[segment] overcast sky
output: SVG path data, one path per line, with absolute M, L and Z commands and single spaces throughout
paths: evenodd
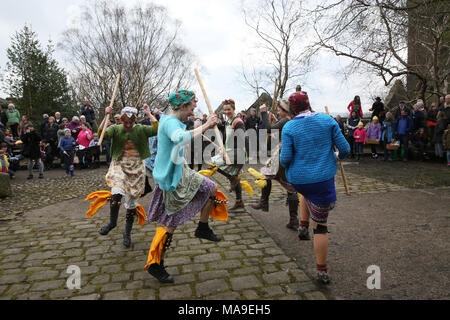
M 254 97 L 243 85 L 239 75 L 242 61 L 256 49 L 249 44 L 255 36 L 244 23 L 240 8 L 240 0 L 198 0 L 194 1 L 174 0 L 154 0 L 153 2 L 166 6 L 170 16 L 181 21 L 184 44 L 196 55 L 199 64 L 206 67 L 207 73 L 201 75 L 209 98 L 214 110 L 223 99 L 232 98 L 236 101 L 238 110 L 248 108 L 254 101 Z M 10 37 L 27 23 L 37 33 L 42 44 L 46 44 L 50 38 L 56 45 L 63 31 L 73 23 L 78 23 L 80 16 L 79 7 L 85 0 L 14 0 L 6 3 L 7 10 L 0 10 L 0 71 L 3 72 L 7 61 L 6 51 L 10 44 Z M 323 111 L 324 106 L 328 106 L 331 112 L 344 113 L 348 104 L 355 95 L 360 95 L 363 103 L 363 110 L 367 111 L 373 103 L 370 99 L 370 95 L 379 94 L 382 86 L 368 88 L 363 74 L 346 81 L 337 75 L 338 70 L 348 62 L 327 54 L 322 54 L 316 64 L 315 69 L 302 84 L 303 89 L 308 92 L 313 108 L 317 111 Z M 56 51 L 55 57 L 61 65 L 66 68 L 64 52 Z M 207 110 L 202 96 L 200 96 L 200 109 Z M 131 6 L 135 2 L 146 3 L 142 1 L 121 1 Z M 195 85 L 192 89 L 200 94 L 201 90 Z M 5 97 L 6 93 L 1 90 L 0 96 Z

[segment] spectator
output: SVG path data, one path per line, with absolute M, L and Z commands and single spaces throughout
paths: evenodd
M 350 116 L 347 121 L 348 135 L 348 140 L 351 150 L 351 158 L 354 158 L 355 141 L 354 136 L 354 132 L 357 128 L 360 121 L 360 118 L 356 111 L 352 111 Z
M 393 150 L 388 150 L 386 145 L 394 143 L 395 123 L 394 119 L 392 118 L 392 114 L 391 112 L 387 112 L 385 121 L 383 122 L 381 140 L 383 145 L 384 151 L 384 161 L 392 161 L 393 159 Z
M 92 131 L 87 128 L 87 124 L 82 122 L 81 126 L 81 130 L 78 135 L 77 140 L 77 142 L 79 146 L 78 157 L 80 160 L 80 168 L 86 168 L 90 165 L 87 162 L 86 152 L 88 151 L 89 146 L 90 142 L 93 138 Z
M 446 152 L 447 160 L 447 166 L 450 167 L 450 123 L 448 123 L 447 126 L 447 131 L 446 129 L 443 135 L 443 147 Z
M 25 134 L 26 128 L 32 122 L 29 119 L 28 115 L 22 115 L 21 120 L 19 124 L 18 130 L 19 136 L 19 137 Z
M 7 173 L 9 174 L 11 179 L 15 179 L 15 172 L 19 167 L 19 157 L 12 156 L 14 155 L 8 151 L 8 146 L 5 142 L 1 142 L 0 145 L 0 172 Z
M 428 158 L 426 154 L 426 147 L 428 143 L 428 137 L 423 126 L 414 134 L 412 141 L 413 145 L 417 148 L 418 148 L 420 153 L 421 161 L 427 160 Z
M 450 123 L 450 94 L 449 94 L 445 96 L 445 107 L 443 111 L 445 115 L 446 120 L 447 118 L 447 123 Z
M 437 124 L 437 120 L 438 108 L 435 103 L 432 103 L 431 108 L 431 109 L 427 114 L 427 121 L 428 131 L 428 135 L 433 141 L 434 131 Z M 434 144 L 431 142 L 430 140 L 431 144 Z
M 74 167 L 73 163 L 74 157 L 74 150 L 76 143 L 75 139 L 71 136 L 71 130 L 67 128 L 65 130 L 65 136 L 61 139 L 60 148 L 60 149 L 63 154 L 64 158 L 64 162 L 66 170 L 66 176 L 74 176 Z
M 41 138 L 39 134 L 35 130 L 32 124 L 29 124 L 26 129 L 25 134 L 21 138 L 24 145 L 22 153 L 24 157 L 28 159 L 28 172 L 29 174 L 27 179 L 33 179 L 33 171 L 34 163 L 37 163 L 39 168 L 39 179 L 43 179 L 43 175 L 44 167 L 41 159 L 40 146 L 40 142 Z
M 399 105 L 397 109 L 396 107 L 395 116 L 395 120 L 398 121 L 401 117 L 401 112 L 404 110 L 406 110 L 408 117 L 410 113 L 410 112 L 409 108 L 406 105 L 405 100 L 404 102 L 403 100 L 399 102 Z
M 87 153 L 87 160 L 88 164 L 92 164 L 92 168 L 95 169 L 100 167 L 100 155 L 102 150 L 100 145 L 99 147 L 98 145 L 99 139 L 97 133 L 93 133 L 93 137 L 89 144 L 88 152 Z
M 53 161 L 54 159 L 53 152 L 52 148 L 50 144 L 47 140 L 42 140 L 40 143 L 41 161 L 43 162 L 44 166 L 44 171 L 51 169 L 53 166 Z
M 86 99 L 82 107 L 81 108 L 81 115 L 84 115 L 86 119 L 86 123 L 87 121 L 89 123 L 91 128 L 93 128 L 93 124 L 95 119 L 95 116 L 94 107 L 90 105 L 88 100 Z
M 371 109 L 368 110 L 373 112 L 371 117 L 373 120 L 373 117 L 378 117 L 378 118 L 381 124 L 384 120 L 384 118 L 382 118 L 382 114 L 384 114 L 384 105 L 381 101 L 381 99 L 380 97 L 376 97 L 375 101 L 373 104 Z
M 67 126 L 69 122 L 67 118 L 63 117 L 65 118 L 62 118 L 62 123 L 66 125 Z
M 203 114 L 202 123 L 203 124 L 205 124 L 207 121 L 208 115 L 207 114 Z
M 419 101 L 418 102 L 414 107 L 413 116 L 414 128 L 414 132 L 416 132 L 420 129 L 419 128 L 425 127 L 425 115 L 423 102 Z
M 367 139 L 371 139 L 376 140 L 379 142 L 381 137 L 381 126 L 378 120 L 378 117 L 374 116 L 372 120 L 367 131 Z M 371 148 L 372 158 L 376 159 L 378 156 L 376 149 L 376 144 L 371 143 Z
M 439 111 L 443 111 L 445 107 L 445 97 L 443 96 L 441 96 L 439 101 L 438 110 Z
M 54 117 L 55 119 L 55 123 L 59 126 L 62 122 L 63 118 L 62 120 L 60 112 L 56 112 Z
M 357 160 L 360 160 L 360 156 L 363 155 L 364 150 L 364 146 L 367 142 L 367 135 L 363 122 L 360 121 L 358 124 L 358 128 L 354 131 L 355 145 L 356 152 L 357 156 Z
M 58 144 L 57 145 L 56 155 L 59 157 L 61 165 L 63 162 L 64 164 L 64 157 L 61 151 L 60 146 L 61 140 L 64 136 L 65 134 L 66 124 L 65 124 L 62 122 L 59 126 L 57 133 Z
M 218 115 L 218 122 L 217 126 L 220 132 L 222 137 L 222 141 L 225 141 L 226 136 L 225 133 L 225 122 L 226 122 L 224 118 L 224 114 L 222 113 Z
M 340 115 L 337 115 L 335 119 L 338 124 L 342 134 L 345 136 L 345 127 L 342 119 Z
M 146 125 L 151 126 L 151 123 L 149 115 L 145 114 L 144 113 L 144 118 L 141 122 L 142 125 Z
M 44 129 L 46 125 L 48 122 L 49 115 L 47 114 L 43 114 L 43 121 L 41 122 L 40 129 L 41 136 L 45 135 L 44 134 Z
M 8 110 L 6 111 L 7 119 L 7 125 L 10 129 L 10 131 L 14 138 L 18 138 L 19 137 L 18 128 L 21 118 L 20 113 L 17 109 L 16 110 L 14 104 L 9 104 L 8 106 Z
M 437 120 L 437 124 L 435 128 L 434 135 L 432 138 L 432 143 L 434 144 L 435 148 L 435 154 L 438 159 L 438 160 L 442 160 L 444 156 L 443 155 L 443 134 L 447 125 L 447 119 L 445 119 L 445 115 L 443 111 L 439 111 L 436 120 Z
M 9 109 L 5 106 L 1 105 L 0 108 L 0 120 L 1 124 L 5 126 L 6 128 L 8 121 L 8 119 L 7 114 L 5 110 Z
M 257 127 L 260 122 L 260 118 L 256 115 L 256 110 L 255 108 L 251 108 L 250 111 L 250 116 L 246 118 L 245 124 L 246 130 L 253 129 L 257 130 L 258 127 Z
M 78 135 L 81 130 L 81 124 L 80 119 L 76 116 L 75 115 L 72 119 L 72 120 L 69 124 L 68 122 L 67 128 L 71 130 L 72 136 L 75 140 L 77 139 Z
M 409 115 L 409 111 L 406 107 L 401 110 L 401 115 L 397 122 L 396 129 L 396 135 L 400 141 L 400 149 L 403 149 L 402 154 L 400 158 L 403 158 L 403 161 L 408 161 L 408 150 L 409 136 L 411 132 L 412 132 L 414 128 L 414 124 L 412 119 Z
M 120 125 L 122 123 L 121 120 L 121 116 L 120 114 L 116 114 L 114 117 L 114 121 L 116 125 Z
M 349 112 L 350 116 L 353 111 L 356 111 L 356 114 L 359 115 L 360 118 L 363 118 L 363 114 L 361 101 L 359 96 L 355 96 L 353 101 L 350 102 L 347 108 Z
M 81 117 L 80 115 L 80 120 L 81 124 L 85 124 L 85 125 L 88 129 L 92 131 L 92 127 L 90 123 L 86 121 L 86 118 L 83 114 Z
M 52 152 L 52 156 L 54 157 L 58 155 L 57 151 L 58 139 L 58 134 L 57 134 L 59 129 L 58 125 L 55 122 L 55 118 L 52 116 L 48 118 L 48 121 L 45 126 L 43 132 L 43 138 L 48 141 L 49 144 Z

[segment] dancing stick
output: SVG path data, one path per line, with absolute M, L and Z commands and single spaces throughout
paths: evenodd
M 277 101 L 277 97 L 276 99 L 277 94 L 278 84 L 278 80 L 276 78 L 275 82 L 275 85 L 273 98 L 271 110 L 272 111 L 270 111 L 273 115 L 274 111 Z
M 135 109 L 137 109 L 140 102 L 143 96 L 144 92 L 145 89 L 143 88 L 139 97 L 135 106 Z
M 347 180 L 342 163 L 338 158 L 337 161 L 337 162 L 342 175 L 342 177 L 345 189 L 347 195 L 351 195 L 350 194 L 348 186 Z M 325 110 L 327 115 L 330 115 L 329 112 L 327 105 L 326 107 L 325 105 Z M 335 147 L 334 145 L 334 150 L 337 151 L 336 145 Z
M 102 130 L 101 135 L 98 142 L 98 145 L 101 146 L 107 126 L 107 123 L 109 119 L 109 115 L 108 113 L 107 115 L 105 110 L 104 124 Z M 120 78 L 120 74 L 118 74 L 116 81 L 115 87 L 113 93 L 111 102 L 109 106 L 113 107 L 117 91 L 119 84 Z
M 215 135 L 223 154 L 225 161 L 227 165 L 231 165 L 232 164 L 226 152 L 220 132 L 216 124 L 214 127 Z M 197 69 L 194 69 L 195 74 L 204 96 L 210 115 L 214 113 L 204 87 Z

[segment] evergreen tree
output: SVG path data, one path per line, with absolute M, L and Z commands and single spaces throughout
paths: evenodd
M 11 46 L 7 51 L 8 63 L 7 61 L 4 86 L 17 108 L 24 114 L 29 115 L 31 119 L 41 121 L 43 113 L 53 114 L 57 111 L 61 112 L 64 116 L 70 116 L 76 113 L 75 109 L 76 107 L 70 95 L 70 89 L 65 71 L 59 67 L 57 61 L 51 57 L 55 51 L 50 41 L 45 50 L 43 50 L 35 32 L 25 25 L 23 29 L 15 33 L 11 40 Z

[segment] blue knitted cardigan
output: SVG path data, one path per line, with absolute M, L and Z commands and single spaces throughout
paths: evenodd
M 338 124 L 333 118 L 328 115 L 320 114 L 314 114 L 303 118 L 301 114 L 284 125 L 282 132 L 282 146 L 280 156 L 280 162 L 286 170 L 286 177 L 288 181 L 293 184 L 308 184 L 326 181 L 331 179 L 336 175 L 337 169 L 337 163 L 333 148 L 334 144 L 339 151 L 339 158 L 344 159 L 350 151 L 350 146 L 342 134 Z

